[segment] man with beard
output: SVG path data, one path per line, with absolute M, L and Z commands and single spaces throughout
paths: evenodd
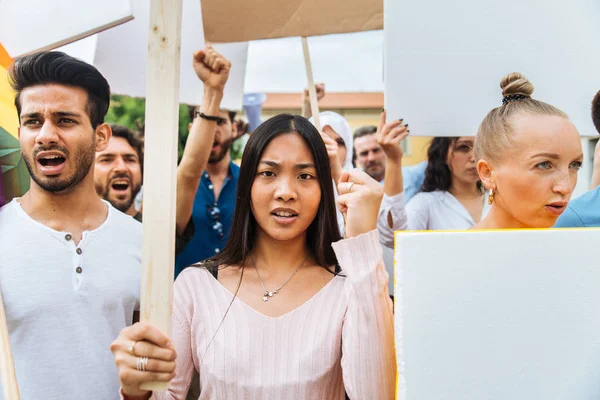
M 19 118 L 19 139 L 23 158 L 31 177 L 29 192 L 0 209 L 0 288 L 2 292 L 21 399 L 75 399 L 102 400 L 119 398 L 118 376 L 109 348 L 114 337 L 134 320 L 134 312 L 139 309 L 141 265 L 141 224 L 117 210 L 98 197 L 94 185 L 94 152 L 104 150 L 111 138 L 111 127 L 104 122 L 110 99 L 110 89 L 107 81 L 94 67 L 60 52 L 42 52 L 17 59 L 10 70 L 10 79 L 16 94 L 15 103 Z
M 364 126 L 354 131 L 354 148 L 356 155 L 358 165 L 370 176 L 383 184 L 386 168 L 386 154 L 377 140 L 377 126 Z M 424 179 L 424 172 L 428 162 L 422 162 L 413 166 L 401 167 L 404 185 L 404 201 L 407 202 L 419 191 Z
M 239 166 L 232 162 L 230 150 L 232 144 L 238 137 L 238 124 L 235 120 L 235 112 L 220 108 L 214 130 L 214 138 L 208 160 L 204 168 L 200 171 L 201 177 L 197 191 L 194 199 L 192 217 L 195 228 L 196 234 L 176 259 L 176 276 L 187 266 L 215 255 L 223 249 L 228 239 L 234 209 L 239 172 Z M 199 107 L 190 107 L 193 124 L 202 119 L 204 104 Z
M 96 153 L 95 172 L 95 185 L 98 195 L 120 211 L 135 218 L 140 223 L 143 219 L 143 214 L 136 209 L 134 202 L 141 188 L 143 176 L 143 141 L 139 134 L 125 127 L 111 124 L 112 136 L 105 150 Z M 182 232 L 177 226 L 176 233 L 176 254 L 180 253 L 194 235 L 194 227 L 192 219 L 188 217 L 188 223 Z
M 112 137 L 104 150 L 96 153 L 95 172 L 95 185 L 98 195 L 112 204 L 116 209 L 138 219 L 141 223 L 141 215 L 136 209 L 134 205 L 135 198 L 139 192 L 142 184 L 143 152 L 143 142 L 138 134 L 125 127 L 117 125 L 111 125 Z

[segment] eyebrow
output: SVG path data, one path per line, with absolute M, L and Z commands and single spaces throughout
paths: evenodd
M 128 152 L 130 151 L 124 152 L 116 152 L 112 151 L 110 152 L 97 153 L 98 158 L 99 157 L 119 157 L 117 156 L 126 157 L 135 157 L 137 158 L 138 156 L 136 152 Z
M 315 165 L 312 163 L 300 163 L 295 165 L 296 170 L 297 169 L 304 169 L 315 168 Z M 262 160 L 258 163 L 263 164 L 265 164 L 269 166 L 277 168 L 281 166 L 281 164 L 277 162 L 268 160 Z
M 81 117 L 81 114 L 75 112 L 61 111 L 56 111 L 51 113 L 51 115 L 58 117 Z M 38 118 L 43 117 L 42 113 L 36 112 L 32 112 L 34 113 L 29 113 L 21 115 L 21 119 L 32 118 Z
M 533 158 L 540 157 L 553 159 L 556 160 L 560 159 L 560 155 L 553 153 L 539 153 L 532 156 L 530 157 Z M 576 157 L 576 159 L 580 159 L 583 158 L 583 153 Z
M 555 160 L 560 159 L 560 155 L 553 153 L 538 153 L 536 154 L 531 156 L 531 158 L 541 157 L 546 158 L 554 159 Z

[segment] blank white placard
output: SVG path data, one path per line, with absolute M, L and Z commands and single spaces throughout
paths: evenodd
M 404 400 L 538 400 L 590 400 L 600 398 L 600 269 L 597 248 L 600 241 L 600 229 L 572 230 L 462 232 L 396 232 L 396 282 L 395 299 L 396 339 L 400 377 L 397 399 Z
M 460 0 L 449 2 L 434 0 L 407 1 L 385 0 L 385 105 L 390 118 L 403 118 L 411 124 L 411 135 L 440 136 L 462 136 L 475 135 L 479 125 L 488 112 L 501 104 L 502 97 L 499 85 L 501 78 L 508 73 L 516 71 L 525 74 L 536 87 L 533 97 L 559 107 L 568 114 L 582 135 L 597 135 L 590 118 L 590 105 L 595 93 L 600 89 L 600 23 L 600 2 L 588 0 L 575 0 L 567 2 L 559 0 Z
M 0 41 L 11 57 L 15 58 L 22 55 L 43 50 L 50 50 L 131 20 L 133 16 L 129 0 L 0 0 Z
M 99 35 L 95 64 L 108 79 L 114 92 L 134 96 L 144 97 L 146 92 L 146 75 L 147 47 L 149 20 L 149 0 L 133 0 L 135 20 Z M 180 85 L 180 103 L 199 105 L 203 95 L 203 86 L 192 67 L 193 53 L 205 46 L 200 5 L 200 0 L 183 0 L 183 9 L 181 44 Z M 224 56 L 232 62 L 232 67 L 222 103 L 222 107 L 240 111 L 242 107 L 243 90 L 247 53 L 247 43 L 235 43 L 215 46 L 216 50 L 222 52 Z
M 89 48 L 93 47 L 93 63 L 110 83 L 112 93 L 144 98 L 146 94 L 146 67 L 148 50 L 149 0 L 132 0 L 135 20 L 98 34 L 96 40 L 88 39 L 87 50 L 81 46 L 77 48 L 75 44 L 59 49 L 84 60 L 90 52 Z M 199 0 L 183 0 L 180 72 L 180 103 L 199 105 L 203 96 L 203 85 L 192 68 L 193 53 L 205 46 L 200 5 Z M 215 44 L 215 49 L 220 52 L 233 63 L 222 102 L 222 107 L 233 110 L 241 110 L 248 48 L 248 43 Z

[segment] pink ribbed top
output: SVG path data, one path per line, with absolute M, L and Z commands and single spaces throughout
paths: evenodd
M 344 389 L 351 399 L 370 400 L 393 399 L 396 373 L 393 325 L 393 311 L 387 288 L 388 275 L 381 259 L 381 251 L 377 230 L 332 244 L 345 277 L 336 276 L 313 297 L 293 311 L 275 318 L 260 314 L 236 297 L 221 327 L 217 329 L 233 296 L 206 269 L 191 267 L 182 272 L 175 283 L 173 315 L 173 340 L 177 353 L 177 374 L 166 393 L 154 393 L 151 399 L 172 399 L 185 400 L 195 368 L 200 373 L 200 399 L 265 400 L 299 400 L 344 399 Z

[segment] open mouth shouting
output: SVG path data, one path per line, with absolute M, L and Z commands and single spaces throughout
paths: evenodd
M 131 179 L 128 177 L 119 176 L 114 178 L 110 182 L 110 188 L 118 195 L 126 195 L 130 193 L 131 185 Z
M 279 224 L 286 225 L 291 224 L 296 221 L 298 217 L 298 213 L 294 210 L 289 208 L 275 208 L 271 213 L 275 220 Z
M 66 162 L 66 157 L 63 153 L 55 151 L 43 151 L 36 154 L 36 159 L 39 169 L 43 175 L 50 176 L 59 175 L 63 170 L 65 166 Z

